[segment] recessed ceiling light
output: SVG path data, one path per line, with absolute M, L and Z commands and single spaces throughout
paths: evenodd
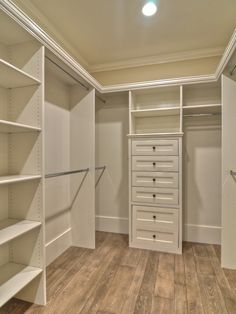
M 146 16 L 150 16 L 154 15 L 157 11 L 157 7 L 155 3 L 152 1 L 147 2 L 145 5 L 144 5 L 142 9 L 142 13 Z

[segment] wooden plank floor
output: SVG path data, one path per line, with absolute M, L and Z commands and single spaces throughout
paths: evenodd
M 48 302 L 46 308 L 13 299 L 0 309 L 0 313 L 20 314 L 24 313 L 31 314 L 51 313 L 60 314 L 94 313 L 103 314 L 121 313 L 125 314 L 140 313 L 171 314 L 176 313 L 181 314 L 190 313 L 221 314 L 228 313 L 236 314 L 236 271 L 220 269 L 220 246 L 184 243 L 183 255 L 166 254 L 152 251 L 128 248 L 128 238 L 124 235 L 98 232 L 96 250 L 82 249 L 73 247 L 69 249 L 47 268 L 47 280 Z

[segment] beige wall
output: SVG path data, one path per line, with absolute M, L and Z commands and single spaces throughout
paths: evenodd
M 206 75 L 215 73 L 216 69 L 221 57 L 217 57 L 205 58 L 199 59 L 160 64 L 137 67 L 117 70 L 98 72 L 92 74 L 101 84 L 106 85 L 111 85 L 138 82 L 174 78 L 191 76 L 202 75 Z

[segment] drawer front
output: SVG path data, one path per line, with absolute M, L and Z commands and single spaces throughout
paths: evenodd
M 168 172 L 178 171 L 179 168 L 178 165 L 179 158 L 176 156 L 158 156 L 160 157 L 154 156 L 133 156 L 132 159 L 132 170 L 135 171 L 160 171 L 158 172 L 165 171 L 170 171 Z
M 178 189 L 155 188 L 139 187 L 132 187 L 132 201 L 134 202 L 138 202 L 156 204 L 174 205 L 178 205 Z
M 163 208 L 159 208 L 143 206 L 133 206 L 133 217 L 136 229 L 155 230 L 168 230 L 176 233 L 178 229 L 178 209 Z
M 174 188 L 178 188 L 178 173 L 174 172 L 132 172 L 132 186 L 136 186 L 137 187 L 141 186 L 146 187 L 153 187 Z
M 178 155 L 178 139 L 154 139 L 150 140 L 133 140 L 132 143 L 132 154 L 135 155 L 165 155 L 163 156 L 170 155 Z
M 161 243 L 170 245 L 177 246 L 177 237 L 175 233 L 167 231 L 162 230 L 158 231 L 159 230 L 154 231 L 141 229 L 137 229 L 135 233 L 135 240 L 138 241 L 147 242 L 151 242 L 155 244 L 161 244 Z

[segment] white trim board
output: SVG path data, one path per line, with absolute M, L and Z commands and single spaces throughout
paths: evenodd
M 48 266 L 50 264 L 59 256 L 71 246 L 72 246 L 71 233 L 71 228 L 69 228 L 63 232 L 59 235 L 47 243 L 46 243 L 45 247 L 46 251 L 46 266 Z
M 221 227 L 217 226 L 200 225 L 190 224 L 186 224 L 184 225 L 183 236 L 183 241 L 192 242 L 202 243 L 213 244 L 221 244 Z
M 236 47 L 236 28 L 226 48 L 217 68 L 215 73 L 203 76 L 183 77 L 164 80 L 148 81 L 133 83 L 111 85 L 103 86 L 87 71 L 45 32 L 31 19 L 10 0 L 0 0 L 0 8 L 39 41 L 74 71 L 101 93 L 106 93 L 124 91 L 132 89 L 137 89 L 154 87 L 163 86 L 176 85 L 200 83 L 213 82 L 218 80 L 225 68 Z
M 129 227 L 128 218 L 121 217 L 101 216 L 96 215 L 96 231 L 100 231 L 116 233 L 124 234 L 128 234 L 129 230 Z

